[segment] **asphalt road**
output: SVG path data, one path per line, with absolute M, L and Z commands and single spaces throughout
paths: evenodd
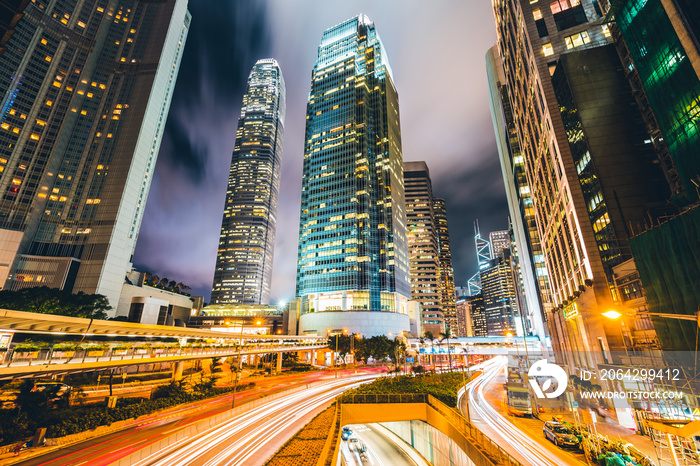
M 208 439 L 203 447 L 196 437 L 174 452 L 174 456 L 165 462 L 159 457 L 146 464 L 189 464 L 193 465 L 214 464 L 261 464 L 322 408 L 330 403 L 332 398 L 357 382 L 359 376 L 369 380 L 382 373 L 378 371 L 359 372 L 357 376 L 351 371 L 341 371 L 338 379 L 327 372 L 318 372 L 278 377 L 258 381 L 255 389 L 238 393 L 236 397 L 236 406 L 259 399 L 261 395 L 269 395 L 312 382 L 325 382 L 324 389 L 309 389 L 274 401 L 270 406 L 264 405 L 234 418 L 214 436 Z M 201 420 L 225 412 L 231 408 L 232 394 L 204 401 L 192 406 L 176 408 L 152 416 L 117 432 L 76 444 L 18 463 L 24 466 L 106 466 Z M 185 457 L 190 459 L 185 462 L 172 460 Z M 214 457 L 219 458 L 215 463 L 208 462 Z M 239 458 L 241 452 L 246 453 Z
M 357 438 L 367 447 L 364 456 L 356 448 L 352 447 L 350 440 L 342 441 L 341 452 L 345 458 L 348 465 L 353 466 L 431 466 L 417 454 L 409 455 L 408 451 L 413 449 L 409 445 L 394 436 L 387 435 L 386 429 L 372 424 L 358 424 L 349 426 L 353 432 L 353 437 Z
M 542 432 L 542 422 L 535 419 L 515 418 L 511 419 L 497 410 L 494 406 L 499 401 L 492 393 L 492 384 L 505 383 L 505 367 L 507 362 L 504 357 L 498 357 L 481 364 L 484 373 L 467 385 L 467 396 L 460 399 L 460 409 L 464 414 L 466 410 L 465 404 L 468 398 L 470 420 L 482 432 L 524 465 L 543 466 L 586 465 L 584 455 L 556 447 L 550 442 L 544 439 Z

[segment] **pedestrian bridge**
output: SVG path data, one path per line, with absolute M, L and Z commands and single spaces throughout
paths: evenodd
M 404 421 L 421 420 L 448 436 L 469 458 L 477 466 L 521 466 L 521 463 L 507 453 L 460 414 L 429 394 L 359 394 L 340 396 L 340 416 L 339 427 L 352 424 L 382 423 Z M 331 464 L 337 464 L 340 446 L 337 442 Z
M 17 378 L 55 376 L 76 372 L 112 369 L 129 366 L 162 363 L 176 363 L 192 360 L 234 356 L 259 355 L 289 352 L 310 352 L 327 347 L 327 336 L 256 335 L 200 329 L 97 320 L 6 310 L 0 310 L 0 380 Z M 34 343 L 13 341 L 15 334 L 30 335 Z M 48 343 L 36 343 L 37 339 L 46 338 Z

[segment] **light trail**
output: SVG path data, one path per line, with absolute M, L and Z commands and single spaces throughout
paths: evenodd
M 466 386 L 470 413 L 476 413 L 482 422 L 490 427 L 502 437 L 503 443 L 493 440 L 500 445 L 506 445 L 508 450 L 515 450 L 521 458 L 531 465 L 538 466 L 558 466 L 562 464 L 560 459 L 519 429 L 491 406 L 486 399 L 484 391 L 505 369 L 507 362 L 506 357 L 499 356 L 474 367 L 485 372 Z
M 282 432 L 298 424 L 307 415 L 330 401 L 344 391 L 376 378 L 376 374 L 343 379 L 334 379 L 322 385 L 289 395 L 265 405 L 253 409 L 219 425 L 193 437 L 186 438 L 134 464 L 134 466 L 172 466 L 197 465 L 210 466 L 217 465 L 251 465 L 251 458 Z

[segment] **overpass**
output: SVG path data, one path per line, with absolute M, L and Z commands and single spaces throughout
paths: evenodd
M 256 335 L 243 333 L 156 325 L 149 325 L 116 321 L 107 321 L 7 310 L 0 311 L 0 380 L 17 378 L 55 376 L 78 372 L 112 369 L 129 366 L 159 363 L 179 363 L 190 360 L 276 353 L 316 351 L 327 347 L 327 336 Z M 53 341 L 47 344 L 29 343 L 13 343 L 12 339 L 17 333 L 48 337 Z M 177 339 L 179 343 L 165 343 L 172 340 Z M 278 367 L 281 360 L 278 356 Z

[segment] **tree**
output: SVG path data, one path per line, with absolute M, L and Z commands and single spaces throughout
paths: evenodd
M 94 319 L 106 319 L 108 311 L 112 309 L 106 297 L 99 294 L 87 294 L 83 292 L 73 294 L 68 291 L 45 287 L 23 289 L 18 291 L 0 291 L 0 308 L 36 313 L 61 315 Z
M 441 338 L 441 342 L 445 340 L 446 339 L 447 340 L 448 352 L 448 359 L 450 371 L 452 371 L 452 358 L 449 339 L 452 337 L 451 332 L 449 328 L 446 328 L 445 331 L 440 333 Z
M 148 283 L 150 285 L 155 286 L 159 283 L 160 279 L 160 278 L 158 275 L 154 274 L 150 274 L 150 279 Z
M 176 288 L 177 284 L 174 280 L 170 280 L 168 283 L 167 287 L 172 291 L 176 291 Z
M 392 352 L 392 343 L 387 336 L 383 335 L 378 336 L 374 336 L 370 338 L 365 341 L 367 354 L 372 356 L 376 360 L 385 360 Z
M 429 340 L 430 342 L 431 347 L 431 351 L 429 355 L 429 362 L 432 366 L 433 364 L 433 357 L 434 341 L 435 337 L 431 331 L 425 331 L 424 334 L 425 338 Z
M 159 283 L 160 286 L 164 288 L 166 288 L 169 281 L 168 278 L 162 278 Z

